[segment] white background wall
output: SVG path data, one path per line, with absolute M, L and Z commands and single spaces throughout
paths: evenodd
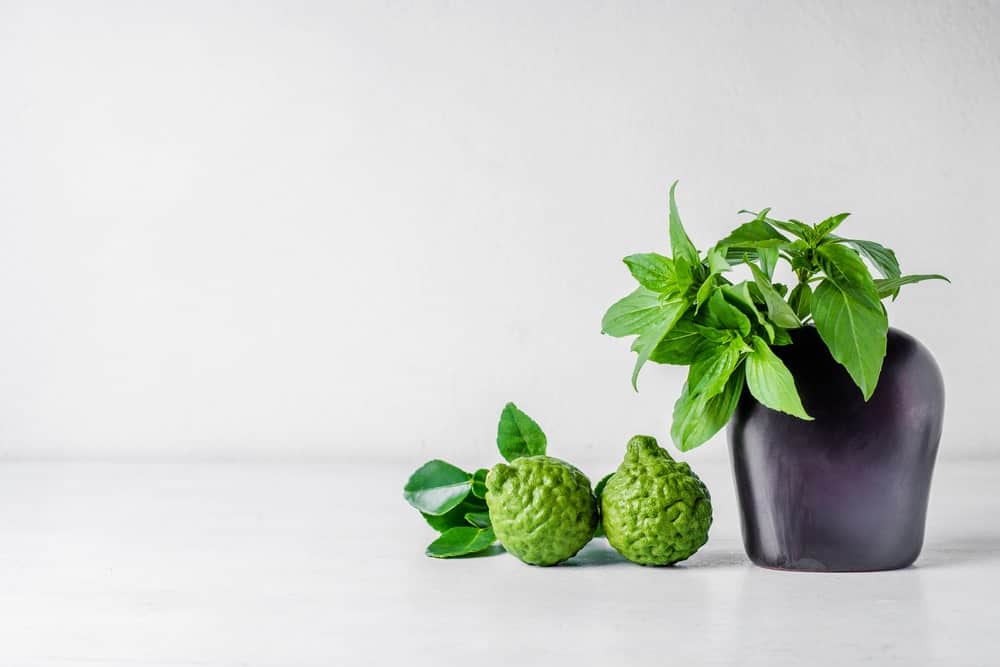
M 954 283 L 910 286 L 890 309 L 891 323 L 916 335 L 933 350 L 945 372 L 949 401 L 943 457 L 978 456 L 996 452 L 998 353 L 995 263 L 1000 235 L 1000 2 L 467 3 L 244 3 L 6 2 L 0 4 L 0 451 L 4 457 L 253 458 L 450 458 L 469 465 L 492 462 L 496 418 L 504 401 L 515 400 L 546 427 L 554 455 L 617 459 L 626 436 L 639 431 L 667 438 L 670 409 L 683 381 L 680 369 L 649 367 L 632 393 L 628 344 L 598 334 L 603 309 L 631 287 L 621 256 L 666 247 L 666 188 L 677 177 L 682 217 L 702 248 L 737 223 L 736 210 L 772 205 L 779 215 L 813 219 L 846 209 L 855 213 L 844 230 L 894 246 L 906 272 L 944 272 Z M 691 456 L 725 457 L 722 437 Z

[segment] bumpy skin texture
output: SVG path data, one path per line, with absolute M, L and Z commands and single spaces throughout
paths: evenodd
M 589 479 L 574 466 L 555 458 L 544 456 L 518 458 L 509 464 L 498 464 L 488 474 L 486 480 L 486 498 L 494 531 L 506 550 L 527 564 L 546 566 L 554 565 L 573 556 L 592 539 L 598 520 L 598 510 Z
M 711 499 L 707 488 L 691 470 L 687 463 L 677 462 L 650 436 L 635 436 L 629 441 L 624 461 L 605 486 L 601 499 L 601 506 L 603 526 L 609 543 L 626 558 L 641 565 L 668 565 L 687 559 L 706 543 L 712 519 Z

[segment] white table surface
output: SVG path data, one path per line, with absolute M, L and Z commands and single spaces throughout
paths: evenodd
M 85 665 L 269 665 L 667 665 L 1000 665 L 1000 461 L 941 462 L 936 473 L 924 552 L 915 566 L 903 571 L 868 574 L 809 574 L 766 571 L 750 565 L 742 552 L 730 473 L 724 464 L 695 466 L 714 492 L 716 516 L 709 544 L 686 564 L 672 568 L 644 568 L 625 562 L 600 539 L 567 564 L 554 568 L 527 567 L 508 555 L 447 561 L 425 558 L 423 548 L 435 535 L 401 499 L 401 486 L 413 465 L 129 464 L 4 463 L 0 468 L 0 665 L 13 667 Z M 595 477 L 605 471 L 581 466 Z

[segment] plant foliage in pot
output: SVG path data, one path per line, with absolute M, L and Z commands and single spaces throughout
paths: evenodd
M 623 258 L 639 287 L 609 308 L 602 321 L 602 332 L 615 337 L 634 336 L 633 388 L 646 361 L 688 366 L 687 379 L 674 406 L 671 439 L 684 452 L 702 444 L 727 425 L 746 551 L 753 563 L 770 568 L 819 571 L 861 571 L 906 568 L 916 559 L 922 544 L 931 476 L 942 428 L 944 395 L 941 373 L 929 351 L 908 334 L 889 327 L 883 300 L 896 297 L 902 285 L 946 277 L 935 274 L 903 275 L 893 251 L 877 243 L 835 235 L 848 214 L 840 213 L 815 224 L 772 218 L 769 210 L 739 212 L 752 217 L 702 254 L 696 249 L 682 226 L 674 196 L 675 182 L 669 194 L 669 236 L 672 256 L 644 252 Z M 790 289 L 774 278 L 778 262 L 787 262 L 797 282 Z

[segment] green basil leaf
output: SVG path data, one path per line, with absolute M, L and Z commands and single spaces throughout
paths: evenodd
M 736 285 L 723 286 L 722 289 L 727 301 L 738 308 L 750 319 L 751 323 L 756 322 L 765 332 L 772 343 L 775 335 L 775 327 L 757 307 L 750 291 L 751 287 L 757 293 L 762 304 L 764 300 L 755 284 L 744 281 Z
M 760 248 L 758 252 L 762 270 L 769 280 L 773 277 L 774 271 L 776 267 L 779 255 L 779 249 L 776 247 Z
M 836 282 L 828 277 L 819 284 L 812 298 L 813 317 L 819 334 L 837 362 L 844 366 L 862 392 L 865 400 L 870 399 L 878 380 L 886 350 L 886 340 L 888 325 L 885 311 L 873 286 L 853 285 L 848 282 Z
M 779 247 L 789 243 L 789 239 L 776 230 L 771 224 L 761 219 L 756 219 L 740 226 L 718 243 L 718 246 L 748 248 Z
M 657 253 L 632 254 L 623 260 L 629 269 L 632 275 L 643 287 L 656 292 L 666 292 L 676 289 L 676 280 L 673 260 Z
M 411 506 L 422 512 L 433 515 L 442 515 L 455 507 L 465 499 L 472 487 L 472 477 L 466 472 L 444 461 L 435 459 L 424 464 L 411 475 L 404 488 L 404 497 Z
M 602 333 L 616 337 L 620 337 L 639 334 L 651 324 L 661 319 L 663 306 L 660 294 L 644 287 L 640 287 L 611 306 L 602 319 Z
M 939 274 L 912 274 L 905 276 L 900 276 L 895 278 L 879 279 L 874 281 L 878 294 L 879 298 L 883 298 L 894 295 L 898 288 L 904 285 L 915 283 L 927 280 L 943 280 L 950 283 L 948 278 Z
M 688 300 L 678 294 L 670 298 L 662 300 L 663 308 L 660 321 L 649 325 L 639 336 L 635 348 L 637 356 L 632 375 L 632 383 L 633 389 L 637 390 L 637 378 L 642 367 L 650 357 L 657 346 L 690 306 Z
M 480 511 L 478 512 L 469 512 L 464 515 L 464 519 L 471 525 L 480 528 L 491 528 L 491 519 L 488 511 Z
M 742 352 L 746 350 L 746 345 L 741 338 L 736 338 L 723 345 L 719 345 L 705 349 L 698 357 L 690 367 L 686 383 L 686 391 L 693 397 L 700 397 L 707 399 L 721 392 L 740 361 Z
M 874 295 L 874 284 L 870 272 L 857 252 L 847 247 L 837 244 L 828 244 L 819 247 L 816 252 L 821 265 L 828 278 L 842 288 L 857 287 L 865 291 L 869 291 Z
M 817 238 L 821 239 L 837 228 L 851 213 L 840 213 L 824 220 L 816 225 L 816 234 Z
M 812 289 L 808 283 L 799 283 L 792 289 L 788 303 L 800 319 L 804 319 L 811 314 Z
M 748 214 L 755 216 L 755 219 L 762 220 L 766 219 L 767 215 L 770 211 L 772 207 L 767 207 L 758 212 L 747 209 L 742 209 L 738 211 L 737 215 Z
M 883 277 L 888 279 L 901 277 L 901 273 L 899 264 L 895 254 L 892 250 L 872 241 L 868 241 L 848 239 L 835 239 L 839 242 L 845 243 L 855 248 L 858 252 L 870 261 Z
M 426 552 L 428 556 L 439 558 L 449 558 L 473 554 L 484 550 L 493 545 L 496 540 L 495 535 L 491 529 L 468 526 L 451 528 L 443 533 L 427 547 Z
M 720 288 L 726 301 L 738 308 L 749 318 L 756 318 L 758 312 L 753 300 L 749 292 L 749 284 L 746 280 L 742 282 L 734 285 L 725 285 Z
M 649 360 L 657 363 L 679 365 L 690 365 L 708 342 L 701 334 L 696 324 L 685 317 L 678 321 L 675 325 L 657 345 L 649 356 Z
M 470 494 L 458 505 L 444 514 L 440 515 L 433 515 L 425 513 L 421 513 L 423 517 L 431 527 L 439 532 L 443 532 L 454 527 L 465 526 L 469 525 L 465 515 L 472 513 L 489 511 L 485 501 Z
M 752 340 L 753 350 L 747 354 L 745 367 L 746 381 L 751 394 L 761 403 L 769 408 L 807 420 L 812 420 L 803 407 L 792 376 L 785 364 L 777 357 L 762 338 L 754 336 Z
M 768 223 L 778 228 L 797 236 L 808 244 L 812 244 L 815 239 L 815 230 L 810 226 L 796 220 L 792 220 L 784 221 L 767 218 Z
M 669 192 L 669 232 L 673 257 L 675 263 L 680 259 L 684 260 L 688 268 L 692 270 L 695 266 L 700 265 L 700 255 L 685 231 L 681 222 L 675 199 L 675 190 L 678 183 L 676 180 L 671 186 Z
M 699 396 L 692 396 L 685 386 L 680 397 L 674 406 L 671 436 L 674 443 L 682 451 L 688 451 L 706 442 L 727 424 L 738 404 L 744 385 L 744 374 L 737 368 L 730 376 L 722 391 L 709 399 Z
M 757 249 L 753 248 L 735 246 L 737 247 L 725 247 L 724 260 L 732 266 L 741 264 L 748 259 L 751 261 L 757 261 L 759 257 Z
M 547 440 L 545 434 L 536 422 L 512 403 L 507 403 L 502 412 L 498 423 L 497 440 L 498 449 L 505 460 L 509 462 L 521 457 L 540 455 L 544 455 L 546 451 Z
M 801 325 L 798 317 L 793 309 L 784 300 L 771 284 L 769 278 L 758 268 L 753 263 L 748 263 L 756 284 L 764 299 L 770 320 L 779 326 L 785 328 L 795 328 Z
M 473 495 L 479 498 L 485 498 L 486 490 L 485 480 L 489 470 L 484 468 L 476 470 L 473 476 L 473 482 L 471 492 L 472 490 Z
M 776 334 L 776 326 L 764 318 L 760 323 L 767 337 L 768 342 L 772 344 L 774 343 Z
M 714 275 L 723 273 L 728 271 L 732 268 L 725 258 L 726 254 L 718 245 L 711 248 L 707 254 L 707 261 L 710 275 Z
M 695 299 L 695 303 L 696 311 L 711 295 L 713 290 L 720 280 L 726 284 L 725 278 L 715 278 L 723 272 L 730 270 L 731 266 L 726 260 L 722 253 L 716 245 L 710 249 L 707 254 L 708 274 L 702 284 L 697 291 Z
M 749 336 L 751 329 L 751 321 L 740 308 L 729 303 L 724 295 L 724 287 L 712 294 L 701 314 L 701 324 L 716 329 L 725 329 L 738 331 L 742 337 Z
M 789 333 L 785 329 L 779 328 L 775 328 L 773 331 L 773 338 L 771 342 L 772 346 L 783 346 L 792 344 L 792 339 Z
M 675 258 L 674 264 L 675 268 L 675 278 L 677 286 L 677 291 L 682 294 L 687 294 L 695 283 L 696 278 L 695 273 L 695 267 L 683 257 Z
M 700 307 L 711 295 L 715 286 L 715 279 L 714 275 L 710 275 L 702 284 L 697 291 L 695 299 L 695 307 L 697 311 Z
M 707 326 L 699 323 L 695 323 L 695 327 L 703 338 L 710 343 L 719 344 L 727 344 L 740 335 L 738 331 L 726 329 L 720 329 L 713 326 Z

